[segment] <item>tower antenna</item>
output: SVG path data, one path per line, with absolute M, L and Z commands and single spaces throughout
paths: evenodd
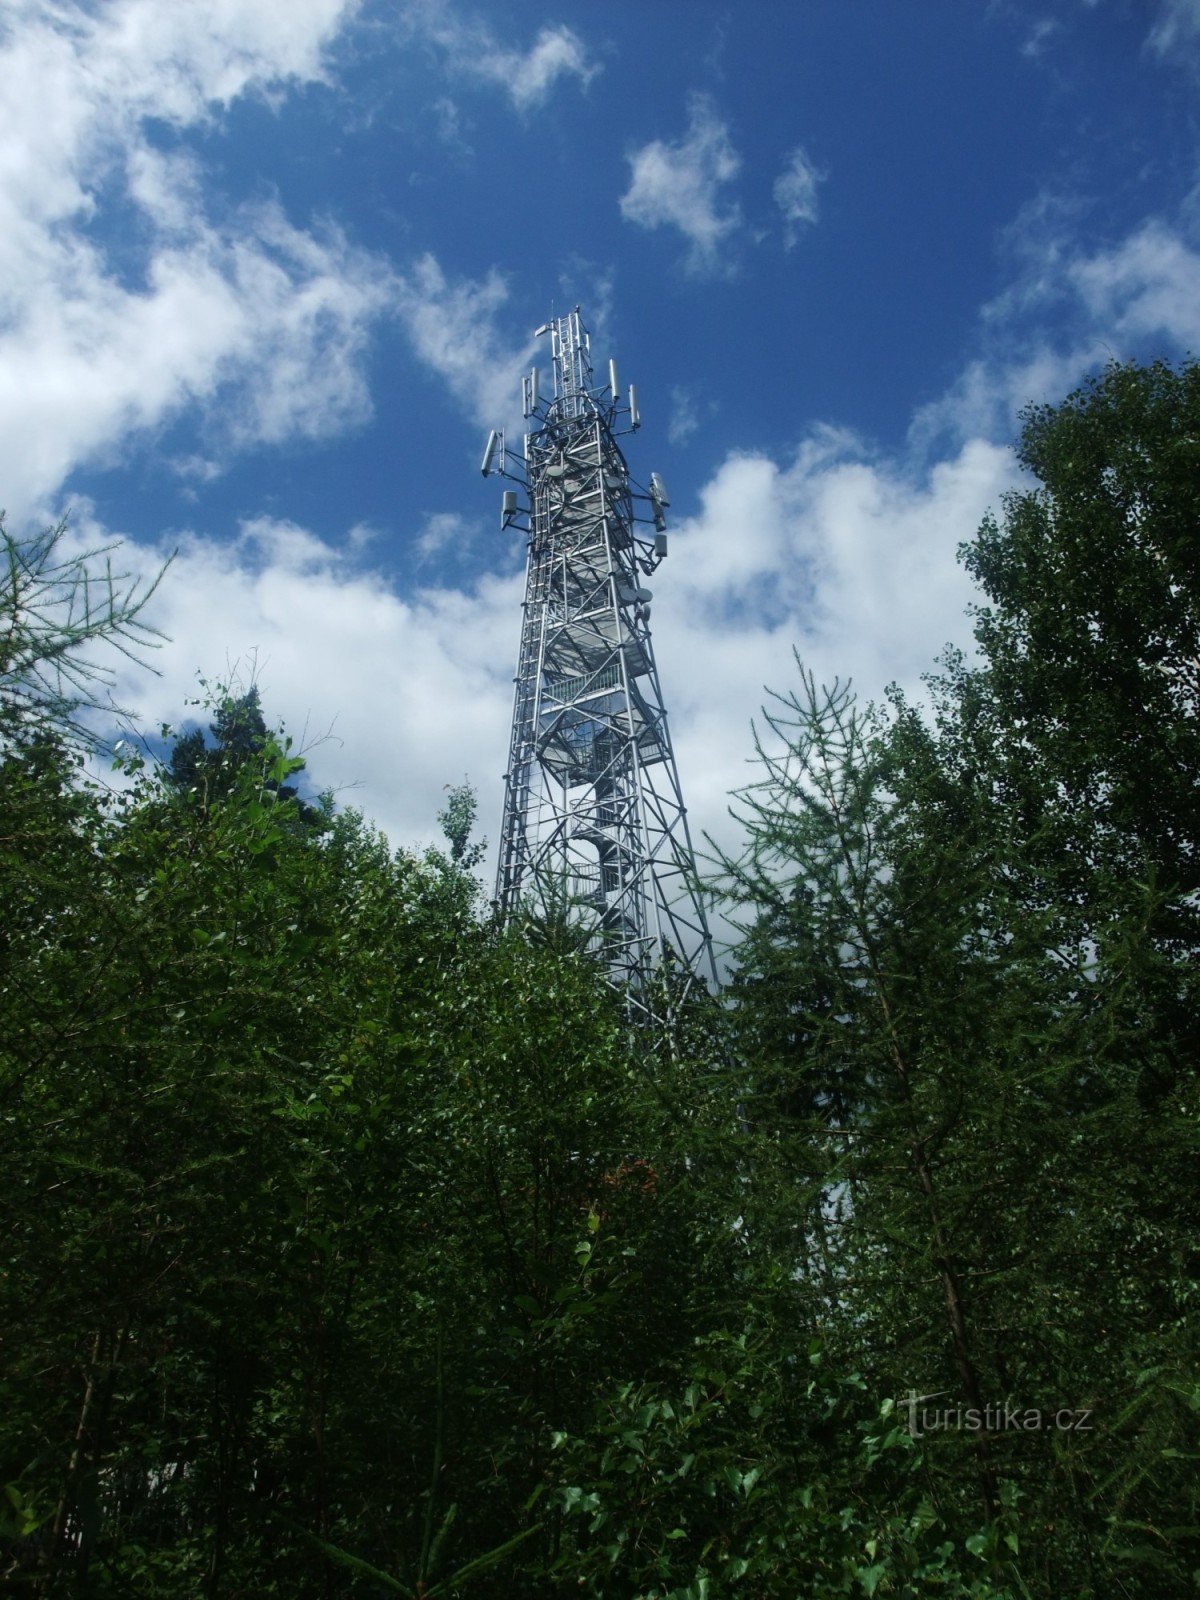
M 594 385 L 589 338 L 577 308 L 544 324 L 537 334 L 549 336 L 552 382 L 541 388 L 536 366 L 521 386 L 528 428 L 522 456 L 506 450 L 501 435 L 490 436 L 483 467 L 517 482 L 520 492 L 506 491 L 501 522 L 527 533 L 527 569 L 495 897 L 497 912 L 506 920 L 529 910 L 564 917 L 602 960 L 634 1019 L 662 1022 L 664 988 L 654 975 L 665 961 L 674 969 L 672 1008 L 693 987 L 717 980 L 713 952 L 650 632 L 651 593 L 644 584 L 667 555 L 665 486 L 656 473 L 645 490 L 635 484 L 617 439 L 640 426 L 635 397 L 622 401 L 613 361 L 603 385 Z

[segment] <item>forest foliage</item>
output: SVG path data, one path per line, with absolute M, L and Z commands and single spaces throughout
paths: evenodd
M 1028 410 L 1017 452 L 1028 477 L 960 552 L 979 589 L 973 658 L 949 652 L 917 708 L 897 692 L 874 709 L 799 669 L 756 728 L 757 779 L 733 800 L 744 844 L 714 864 L 711 894 L 739 929 L 723 994 L 694 1000 L 665 1041 L 630 1028 L 600 968 L 577 944 L 496 926 L 481 901 L 470 792 L 450 791 L 443 850 L 396 850 L 358 813 L 302 797 L 303 763 L 250 692 L 215 691 L 210 731 L 172 735 L 164 761 L 122 746 L 115 786 L 88 776 L 95 643 L 143 643 L 144 591 L 115 586 L 71 609 L 85 569 L 54 541 L 7 545 L 9 582 L 0 603 L 0 1203 L 6 1226 L 0 1277 L 0 1584 L 38 1597 L 609 1597 L 613 1600 L 818 1600 L 836 1596 L 1021 1600 L 1195 1595 L 1200 1579 L 1197 1302 L 1200 810 L 1200 368 L 1114 365 L 1060 405 Z

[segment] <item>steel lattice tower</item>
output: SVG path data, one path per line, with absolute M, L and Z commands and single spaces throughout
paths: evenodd
M 695 878 L 694 858 L 649 627 L 651 593 L 642 585 L 666 556 L 665 487 L 654 473 L 645 491 L 634 485 L 617 438 L 640 427 L 635 390 L 623 402 L 612 361 L 607 386 L 594 386 L 589 337 L 577 309 L 537 330 L 550 336 L 553 393 L 542 397 L 537 367 L 523 380 L 523 411 L 529 423 L 522 456 L 508 450 L 499 431 L 489 436 L 482 473 L 498 471 L 524 488 L 504 492 L 502 524 L 528 533 L 527 573 L 496 887 L 496 910 L 507 919 L 523 904 L 567 916 L 580 925 L 634 1014 L 653 1019 L 661 1009 L 651 977 L 665 958 L 674 968 L 676 997 L 716 976 L 709 928 Z

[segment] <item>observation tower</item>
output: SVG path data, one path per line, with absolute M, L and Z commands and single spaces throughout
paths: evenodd
M 550 371 L 545 393 L 536 364 L 521 384 L 527 426 L 521 454 L 506 447 L 502 431 L 490 433 L 482 462 L 482 474 L 499 473 L 517 486 L 503 492 L 501 524 L 527 534 L 527 566 L 495 899 L 500 917 L 510 918 L 520 909 L 573 922 L 588 947 L 601 955 L 633 1018 L 659 1020 L 694 988 L 716 978 L 710 931 L 696 880 L 693 850 L 650 632 L 651 592 L 645 585 L 667 554 L 665 485 L 655 472 L 644 488 L 632 479 L 618 440 L 641 426 L 635 389 L 620 392 L 615 361 L 608 362 L 608 384 L 594 384 L 589 336 L 576 309 L 537 330 L 549 339 Z

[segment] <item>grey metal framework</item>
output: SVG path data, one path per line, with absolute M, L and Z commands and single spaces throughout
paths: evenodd
M 576 309 L 537 330 L 551 339 L 552 394 L 541 395 L 537 367 L 523 380 L 523 409 L 530 426 L 522 455 L 506 450 L 501 432 L 490 435 L 481 470 L 499 472 L 524 488 L 503 495 L 502 524 L 528 533 L 528 560 L 496 889 L 496 907 L 503 918 L 530 904 L 571 916 L 606 962 L 632 1013 L 655 1016 L 661 1008 L 653 975 L 669 950 L 676 998 L 716 975 L 710 931 L 695 879 L 694 856 L 649 628 L 651 594 L 643 584 L 666 556 L 665 487 L 655 473 L 645 491 L 633 484 L 617 438 L 641 425 L 634 388 L 623 401 L 612 361 L 607 385 L 594 386 L 588 335 Z

